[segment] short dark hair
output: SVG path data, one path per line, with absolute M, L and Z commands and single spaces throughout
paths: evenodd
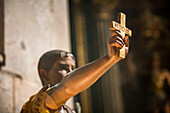
M 74 61 L 75 59 L 75 57 L 69 52 L 67 52 L 63 50 L 50 50 L 52 51 L 48 51 L 41 56 L 38 63 L 38 71 L 40 78 L 42 82 L 42 84 L 44 84 L 42 78 L 40 74 L 40 69 L 44 69 L 48 72 L 49 72 L 56 60 L 63 57 L 69 57 L 69 56 L 73 58 Z

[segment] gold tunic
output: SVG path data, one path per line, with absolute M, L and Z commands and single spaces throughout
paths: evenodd
M 45 105 L 45 99 L 48 94 L 46 92 L 47 88 L 44 88 L 40 90 L 37 94 L 30 97 L 29 101 L 24 104 L 20 113 L 76 113 L 76 112 L 67 106 L 63 104 L 62 106 L 57 109 L 53 110 L 49 108 L 46 106 Z M 48 89 L 49 91 L 49 88 Z

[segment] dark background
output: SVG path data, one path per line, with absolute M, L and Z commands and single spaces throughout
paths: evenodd
M 78 62 L 80 61 L 79 57 L 83 56 L 85 64 L 107 54 L 107 41 L 110 35 L 111 31 L 109 30 L 109 26 L 112 20 L 116 20 L 118 12 L 124 12 L 127 16 L 127 25 L 132 31 L 132 36 L 130 39 L 130 50 L 129 54 L 126 59 L 119 62 L 119 68 L 120 73 L 121 85 L 120 89 L 122 97 L 124 113 L 156 113 L 157 110 L 160 113 L 166 112 L 162 110 L 165 105 L 165 100 L 168 100 L 169 90 L 167 87 L 169 87 L 165 81 L 163 81 L 165 88 L 161 88 L 161 92 L 165 95 L 165 98 L 161 98 L 159 91 L 155 90 L 160 89 L 153 85 L 160 80 L 154 82 L 154 77 L 161 74 L 163 71 L 169 72 L 170 68 L 170 53 L 170 32 L 170 13 L 169 0 L 70 0 L 70 15 L 71 25 L 72 47 L 73 52 L 77 58 Z M 91 101 L 90 110 L 87 112 L 98 113 L 119 113 L 119 109 L 118 111 L 114 110 L 117 109 L 117 102 L 105 102 L 106 97 L 102 95 L 104 91 L 102 88 L 104 83 L 108 83 L 107 79 L 102 78 L 90 88 L 90 96 L 86 98 Z M 116 81 L 110 81 L 106 91 L 114 90 L 111 83 Z M 85 103 L 81 99 L 81 93 L 75 99 L 76 101 L 80 101 L 81 104 Z M 115 98 L 116 94 L 108 92 L 109 98 Z M 105 76 L 113 76 L 112 73 L 107 72 Z M 82 46 L 82 51 L 75 48 L 81 48 Z M 109 109 L 107 112 L 103 109 Z M 84 65 L 82 64 L 78 65 L 79 66 Z M 85 113 L 84 109 L 82 113 Z M 81 43 L 82 39 L 84 41 Z

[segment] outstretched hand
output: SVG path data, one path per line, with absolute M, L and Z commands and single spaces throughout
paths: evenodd
M 121 33 L 118 31 L 113 31 L 109 40 L 108 45 L 108 53 L 109 57 L 115 56 L 118 57 L 120 49 L 125 45 L 125 57 L 128 53 L 129 45 L 129 37 L 128 36 L 122 37 Z

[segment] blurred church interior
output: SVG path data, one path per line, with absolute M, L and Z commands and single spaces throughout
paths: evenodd
M 130 48 L 129 53 L 126 58 L 118 63 L 113 67 L 92 86 L 88 89 L 77 95 L 68 102 L 71 107 L 82 113 L 170 113 L 170 28 L 170 0 L 85 0 L 5 0 L 0 0 L 0 101 L 0 113 L 18 113 L 21 109 L 22 105 L 28 100 L 30 96 L 34 94 L 42 87 L 38 77 L 37 66 L 38 60 L 41 55 L 48 50 L 55 49 L 61 49 L 69 51 L 75 55 L 77 68 L 83 65 L 107 54 L 107 42 L 111 33 L 110 27 L 111 21 L 116 20 L 118 12 L 122 12 L 126 14 L 126 26 L 132 30 L 132 37 L 130 37 Z

